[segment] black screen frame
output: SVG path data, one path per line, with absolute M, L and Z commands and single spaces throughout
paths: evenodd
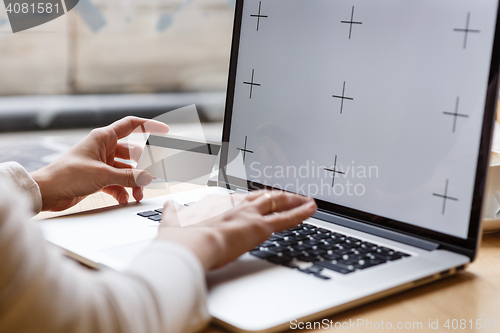
M 493 132 L 498 97 L 500 60 L 500 5 L 498 5 L 494 42 L 489 74 L 479 153 L 476 171 L 474 190 L 469 225 L 468 238 L 464 239 L 437 232 L 410 224 L 328 202 L 316 199 L 319 211 L 344 217 L 388 230 L 393 231 L 439 244 L 439 248 L 451 251 L 465 255 L 474 260 L 478 249 L 480 237 L 481 210 L 485 190 Z M 245 0 L 236 0 L 231 53 L 223 130 L 223 143 L 229 143 L 230 135 L 239 50 L 243 9 Z M 219 172 L 219 184 L 231 189 L 238 188 L 246 188 L 251 190 L 266 188 L 273 188 L 262 184 L 227 175 L 225 166 L 227 165 L 229 144 L 223 144 Z

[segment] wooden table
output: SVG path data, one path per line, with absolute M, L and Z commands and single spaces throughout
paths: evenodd
M 395 331 L 418 332 L 428 332 L 429 319 L 432 322 L 439 321 L 439 330 L 432 330 L 439 332 L 500 332 L 500 233 L 484 235 L 478 258 L 466 271 L 446 279 L 423 286 L 329 317 L 334 322 L 345 322 L 363 320 L 373 325 L 390 322 L 395 328 L 398 323 L 413 326 L 413 323 L 422 323 L 423 329 L 404 329 Z M 101 192 L 88 197 L 68 212 L 76 212 L 115 204 L 115 200 Z M 145 198 L 193 189 L 197 187 L 196 185 L 180 184 L 172 187 L 165 186 L 155 189 L 145 189 Z M 446 329 L 444 325 L 448 319 L 452 326 L 454 319 L 467 321 L 468 329 Z M 496 319 L 496 328 L 484 329 L 475 329 L 476 319 L 483 321 L 487 318 L 492 323 Z M 226 332 L 222 329 L 212 325 L 207 328 L 206 333 Z M 36 218 L 45 218 L 68 213 L 42 213 Z M 360 327 L 354 332 L 375 332 L 379 330 Z M 311 330 L 311 332 L 323 332 L 326 330 Z M 470 319 L 474 327 L 470 329 Z

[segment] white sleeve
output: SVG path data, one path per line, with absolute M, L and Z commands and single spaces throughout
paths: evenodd
M 24 195 L 27 195 L 31 201 L 31 206 L 34 213 L 37 214 L 41 211 L 42 207 L 42 200 L 40 190 L 37 183 L 33 180 L 26 170 L 19 164 L 15 162 L 8 162 L 0 164 L 0 179 L 9 179 L 14 182 Z
M 206 289 L 203 269 L 197 258 L 188 250 L 180 245 L 164 242 L 156 242 L 134 261 L 128 270 L 122 273 L 111 271 L 91 271 L 64 257 L 57 250 L 46 243 L 39 228 L 29 220 L 29 201 L 19 190 L 34 191 L 26 171 L 12 173 L 12 165 L 0 165 L 0 332 L 49 332 L 54 333 L 93 332 L 143 332 L 147 333 L 166 332 L 193 332 L 205 327 L 210 318 L 206 306 Z M 36 195 L 29 194 L 35 204 Z M 10 180 L 1 175 L 10 175 Z

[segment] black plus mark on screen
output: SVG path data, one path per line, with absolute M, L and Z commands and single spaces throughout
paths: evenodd
M 328 172 L 332 172 L 332 187 L 334 187 L 334 184 L 337 172 L 339 174 L 344 174 L 346 173 L 337 170 L 337 155 L 335 155 L 335 157 L 333 169 L 329 168 L 324 168 L 324 170 Z
M 259 4 L 259 9 L 258 14 L 249 15 L 252 17 L 257 17 L 257 31 L 259 31 L 260 19 L 263 18 L 268 18 L 268 16 L 266 15 L 261 15 L 261 5 L 262 1 L 260 1 Z
M 245 136 L 244 148 L 236 148 L 239 150 L 243 152 L 243 163 L 245 163 L 246 153 L 251 153 L 253 154 L 254 152 L 250 150 L 247 149 L 247 136 Z
M 433 193 L 433 196 L 435 196 L 439 197 L 443 199 L 442 214 L 443 215 L 445 214 L 446 206 L 446 201 L 449 200 L 458 201 L 458 199 L 453 197 L 448 196 L 448 182 L 449 184 L 448 178 L 445 183 L 445 185 L 444 194 L 441 194 Z
M 251 82 L 242 82 L 245 84 L 250 85 L 250 99 L 252 98 L 253 88 L 255 86 L 259 86 L 260 88 L 261 84 L 255 83 L 254 80 L 254 69 L 252 69 L 252 73 Z
M 468 12 L 467 15 L 466 24 L 465 29 L 455 28 L 454 31 L 456 32 L 460 32 L 464 33 L 464 40 L 463 49 L 465 49 L 467 48 L 467 44 L 468 34 L 471 33 L 480 33 L 480 30 L 469 29 L 470 19 L 470 12 Z
M 350 25 L 349 34 L 349 39 L 351 39 L 352 32 L 352 28 L 353 24 L 362 24 L 362 22 L 358 22 L 354 21 L 354 7 L 355 9 L 354 5 L 352 8 L 351 17 L 350 21 L 341 21 L 341 23 L 349 24 Z
M 344 99 L 345 100 L 349 100 L 353 101 L 353 98 L 345 96 L 345 87 L 346 83 L 344 80 L 343 87 L 342 95 L 340 96 L 336 95 L 332 95 L 332 97 L 341 99 L 341 103 L 340 114 L 344 113 L 343 112 Z
M 457 120 L 458 117 L 468 118 L 469 116 L 465 114 L 462 114 L 458 113 L 459 105 L 459 97 L 457 97 L 456 101 L 455 112 L 443 112 L 443 114 L 454 117 L 453 124 L 452 132 L 455 133 Z

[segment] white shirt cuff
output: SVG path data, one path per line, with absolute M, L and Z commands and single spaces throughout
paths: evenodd
M 42 208 L 42 200 L 40 190 L 37 183 L 33 179 L 23 167 L 19 163 L 15 162 L 8 162 L 0 164 L 0 175 L 4 175 L 6 177 L 11 179 L 24 193 L 28 195 L 31 200 L 33 210 L 36 214 L 40 212 Z

